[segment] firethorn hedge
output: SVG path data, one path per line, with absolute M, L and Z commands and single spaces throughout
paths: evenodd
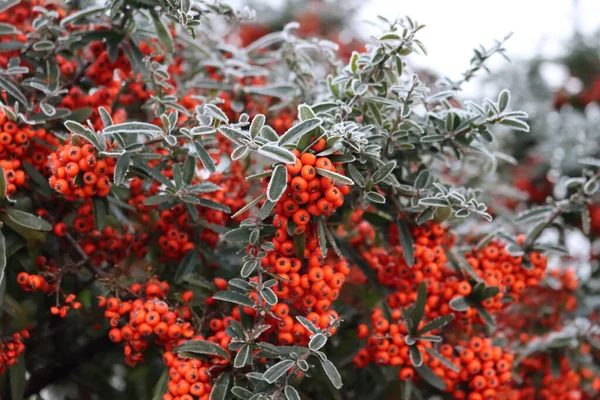
M 552 400 L 597 399 L 600 394 L 600 335 L 594 279 L 582 279 L 569 237 L 592 245 L 599 232 L 594 202 L 599 197 L 600 159 L 593 153 L 579 159 L 576 174 L 546 182 L 554 189 L 539 194 L 516 182 L 528 182 L 527 170 L 513 167 L 517 151 L 508 139 L 529 135 L 528 113 L 512 108 L 509 90 L 500 90 L 494 99 L 465 100 L 460 88 L 483 69 L 488 58 L 504 52 L 504 41 L 477 50 L 463 78 L 434 80 L 412 67 L 412 54 L 427 53 L 418 36 L 424 26 L 408 18 L 379 20 L 383 32 L 363 43 L 337 44 L 312 17 L 301 18 L 311 29 L 290 22 L 280 32 L 246 22 L 255 16 L 249 8 L 239 11 L 217 2 L 180 0 L 113 0 L 86 8 L 44 0 L 5 0 L 0 3 L 0 331 L 0 390 L 7 399 L 56 398 L 191 400 L 206 399 L 385 399 Z

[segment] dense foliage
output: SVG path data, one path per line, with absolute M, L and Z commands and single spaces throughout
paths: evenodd
M 510 92 L 502 89 L 493 100 L 465 101 L 460 87 L 483 69 L 488 58 L 504 52 L 504 42 L 477 50 L 464 77 L 431 83 L 411 67 L 410 56 L 427 51 L 418 38 L 424 26 L 408 18 L 380 21 L 382 32 L 365 46 L 354 40 L 340 51 L 335 32 L 314 13 L 305 20 L 311 28 L 290 22 L 279 31 L 244 23 L 256 15 L 249 9 L 238 11 L 218 2 L 179 0 L 117 0 L 83 9 L 40 0 L 6 0 L 0 4 L 0 191 L 1 377 L 6 398 L 151 399 L 177 400 L 353 398 L 544 399 L 593 399 L 599 396 L 600 329 L 593 301 L 600 287 L 581 276 L 570 238 L 592 245 L 599 230 L 590 217 L 600 179 L 600 159 L 592 151 L 577 159 L 575 172 L 558 170 L 541 196 L 513 179 L 530 179 L 528 166 L 512 167 L 531 146 L 510 146 L 514 138 L 530 137 L 527 112 L 512 109 Z

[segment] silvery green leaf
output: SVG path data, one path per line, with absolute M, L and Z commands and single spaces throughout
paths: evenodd
M 343 385 L 341 377 L 337 369 L 331 361 L 327 360 L 320 360 L 322 366 L 324 370 L 330 381 L 336 389 L 340 389 Z
M 499 94 L 498 103 L 498 107 L 500 112 L 503 112 L 508 106 L 510 102 L 510 92 L 506 89 L 505 89 Z
M 354 183 L 351 179 L 347 177 L 336 172 L 334 172 L 321 168 L 316 168 L 316 173 L 324 177 L 328 178 L 346 185 L 353 185 Z
M 529 132 L 530 129 L 529 125 L 525 122 L 515 118 L 505 118 L 500 121 L 501 126 L 502 125 L 508 126 L 515 130 L 527 132 Z
M 214 127 L 210 126 L 197 126 L 193 128 L 192 128 L 190 132 L 192 136 L 206 135 L 213 134 L 217 131 Z
M 126 122 L 109 126 L 104 128 L 102 132 L 107 135 L 116 134 L 129 134 L 134 135 L 139 134 L 148 136 L 152 138 L 155 138 L 163 133 L 162 129 L 156 125 L 144 122 L 139 122 Z
M 18 102 L 22 105 L 27 108 L 28 106 L 28 102 L 26 98 L 20 90 L 18 86 L 8 79 L 0 75 L 0 89 L 5 90 L 7 94 L 11 96 Z
M 291 144 L 295 143 L 305 134 L 318 127 L 322 124 L 322 120 L 319 118 L 312 118 L 301 122 L 293 126 L 280 137 L 278 143 L 280 145 Z
M 295 163 L 296 159 L 295 155 L 293 153 L 286 149 L 277 145 L 268 143 L 260 147 L 257 151 L 260 154 L 273 160 L 278 162 L 282 162 L 286 164 L 291 164 Z
M 223 134 L 223 135 L 231 141 L 240 145 L 244 145 L 246 141 L 250 141 L 250 137 L 240 130 L 226 126 L 222 126 L 217 129 Z
M 298 113 L 300 121 L 303 121 L 311 119 L 316 118 L 316 116 L 312 109 L 308 105 L 304 104 L 302 104 L 298 106 Z
M 212 296 L 216 300 L 220 300 L 237 304 L 250 307 L 254 307 L 254 301 L 241 293 L 229 291 L 221 291 Z
M 226 123 L 230 122 L 226 114 L 217 106 L 213 104 L 209 103 L 204 105 L 204 109 L 207 115 L 209 115 L 215 119 Z
M 327 343 L 327 337 L 321 333 L 317 333 L 312 336 L 311 337 L 308 345 L 310 349 L 314 351 L 319 350 Z
M 423 198 L 419 199 L 419 204 L 421 205 L 433 207 L 442 207 L 447 206 L 449 205 L 447 200 L 443 198 L 433 197 L 425 197 L 427 198 Z
M 289 385 L 287 385 L 284 390 L 284 395 L 285 393 L 286 400 L 301 400 L 301 398 L 295 388 Z
M 365 193 L 365 195 L 366 199 L 373 203 L 381 204 L 385 204 L 386 202 L 386 198 L 382 195 L 376 192 L 372 191 Z
M 255 138 L 259 135 L 264 125 L 266 117 L 262 114 L 257 114 L 254 118 L 250 126 L 249 132 L 250 131 L 251 138 Z
M 71 14 L 67 16 L 60 21 L 60 25 L 64 27 L 69 24 L 74 23 L 82 19 L 86 19 L 88 17 L 93 16 L 102 12 L 106 9 L 105 4 L 100 6 L 95 6 L 86 8 Z
M 238 160 L 242 158 L 247 154 L 248 150 L 249 150 L 247 146 L 239 146 L 231 153 L 231 157 L 234 161 Z
M 213 159 L 201 143 L 197 141 L 193 141 L 194 145 L 195 152 L 197 156 L 200 160 L 205 168 L 210 172 L 213 173 L 216 171 L 216 167 L 215 163 Z
M 221 373 L 214 384 L 210 394 L 209 400 L 225 400 L 227 396 L 230 383 L 231 379 L 231 375 L 225 372 Z
M 310 332 L 314 334 L 315 334 L 319 331 L 318 330 L 313 323 L 306 318 L 301 316 L 297 316 L 296 319 Z
M 373 174 L 371 178 L 372 182 L 375 184 L 382 182 L 384 180 L 392 173 L 396 166 L 396 161 L 390 161 L 381 167 L 376 171 Z
M 286 167 L 282 165 L 278 165 L 274 169 L 269 182 L 267 189 L 267 198 L 273 202 L 277 202 L 281 197 L 285 191 L 287 187 L 287 180 L 288 176 Z
M 272 366 L 265 371 L 263 375 L 263 379 L 267 382 L 272 384 L 285 374 L 286 374 L 291 367 L 295 364 L 295 360 L 286 359 L 288 360 L 283 360 Z
M 275 142 L 278 141 L 279 137 L 274 129 L 267 125 L 262 128 L 260 132 L 260 136 L 266 139 L 271 142 Z

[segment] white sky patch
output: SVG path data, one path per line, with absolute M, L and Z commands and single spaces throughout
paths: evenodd
M 376 21 L 377 15 L 383 15 L 389 19 L 398 16 L 408 16 L 427 27 L 417 34 L 428 50 L 428 56 L 419 56 L 412 58 L 415 64 L 457 80 L 467 67 L 472 54 L 472 49 L 482 44 L 486 47 L 492 46 L 495 39 L 502 39 L 507 33 L 514 32 L 506 45 L 508 57 L 512 60 L 526 59 L 537 54 L 552 57 L 562 55 L 567 41 L 573 33 L 576 24 L 583 33 L 589 34 L 600 28 L 600 1 L 596 0 L 524 0 L 505 0 L 501 2 L 474 0 L 441 1 L 437 0 L 402 1 L 372 0 L 361 9 L 361 15 L 357 17 L 362 21 Z M 497 56 L 489 63 L 490 69 L 511 68 L 510 64 L 501 57 Z M 364 35 L 378 34 L 375 28 L 365 23 Z M 480 85 L 475 81 L 464 88 L 469 94 Z M 555 80 L 563 78 L 562 74 L 552 70 Z M 578 12 L 572 5 L 579 3 Z

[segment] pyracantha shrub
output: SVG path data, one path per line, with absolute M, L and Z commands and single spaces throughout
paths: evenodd
M 58 398 L 197 400 L 202 399 L 438 398 L 476 400 L 539 399 L 596 399 L 600 394 L 597 306 L 598 286 L 581 274 L 569 237 L 588 242 L 597 269 L 596 217 L 600 158 L 588 153 L 570 177 L 531 182 L 529 161 L 513 169 L 508 162 L 528 159 L 506 144 L 511 137 L 529 135 L 528 113 L 512 109 L 510 92 L 503 90 L 492 100 L 465 101 L 460 87 L 478 73 L 492 55 L 504 53 L 504 41 L 477 50 L 463 78 L 435 80 L 415 69 L 407 56 L 427 52 L 418 37 L 424 26 L 408 18 L 380 20 L 382 32 L 369 40 L 340 47 L 337 26 L 311 8 L 279 31 L 257 23 L 253 12 L 210 1 L 116 0 L 88 7 L 38 0 L 7 0 L 0 4 L 0 337 L 0 388 L 7 399 Z

